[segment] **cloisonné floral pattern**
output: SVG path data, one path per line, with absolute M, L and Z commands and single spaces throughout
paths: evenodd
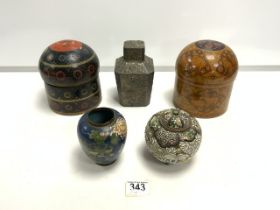
M 106 165 L 110 164 L 115 161 L 118 157 L 124 146 L 126 140 L 127 130 L 126 122 L 123 116 L 117 111 L 112 109 L 114 112 L 115 119 L 109 124 L 101 127 L 96 127 L 88 123 L 88 115 L 86 114 L 81 118 L 78 127 L 78 134 L 81 145 L 86 154 L 91 158 L 98 164 L 102 165 Z

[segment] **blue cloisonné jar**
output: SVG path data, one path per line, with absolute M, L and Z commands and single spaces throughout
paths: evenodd
M 77 130 L 80 143 L 82 148 L 85 153 L 99 165 L 107 165 L 111 164 L 116 161 L 120 154 L 124 146 L 126 140 L 127 132 L 127 127 L 126 122 L 123 116 L 117 111 L 113 109 L 103 107 L 94 109 L 84 114 L 80 119 Z

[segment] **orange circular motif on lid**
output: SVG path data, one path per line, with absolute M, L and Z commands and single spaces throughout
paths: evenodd
M 51 45 L 50 48 L 51 50 L 59 52 L 65 52 L 77 50 L 82 48 L 82 43 L 78 41 L 72 40 L 61 40 L 63 41 L 59 41 Z

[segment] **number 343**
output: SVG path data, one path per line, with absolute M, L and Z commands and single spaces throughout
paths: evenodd
M 146 190 L 145 185 L 144 183 L 130 183 L 131 190 L 138 190 L 145 191 Z

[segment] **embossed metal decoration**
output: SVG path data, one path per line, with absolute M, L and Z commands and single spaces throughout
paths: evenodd
M 226 112 L 228 105 L 234 80 L 236 78 L 238 67 L 238 61 L 233 51 L 226 45 L 220 42 L 211 40 L 200 40 L 185 47 L 178 56 L 176 64 L 176 79 L 174 93 L 174 102 L 175 106 L 186 111 L 195 117 L 208 118 L 219 116 Z
M 110 108 L 103 107 L 94 109 L 84 114 L 80 119 L 77 130 L 80 143 L 84 152 L 99 165 L 107 165 L 111 164 L 116 161 L 120 154 L 124 146 L 126 139 L 127 133 L 127 129 L 126 122 L 124 118 L 119 112 L 115 110 Z
M 154 70 L 153 59 L 145 55 L 145 45 L 143 41 L 137 40 L 132 40 L 128 41 L 125 41 L 123 51 L 124 51 L 124 55 L 116 60 L 115 71 L 115 75 L 117 86 L 119 101 L 122 106 L 135 107 L 147 106 L 150 102 L 152 88 L 154 75 Z
M 49 104 L 51 109 L 56 112 L 62 114 L 79 114 L 97 106 L 101 100 L 101 94 L 98 75 L 99 67 L 99 59 L 93 50 L 85 44 L 81 42 L 73 40 L 63 40 L 52 44 L 42 53 L 39 63 L 39 67 L 41 75 L 44 81 Z
M 146 126 L 145 133 L 145 138 L 148 149 L 155 158 L 164 163 L 171 164 L 184 163 L 191 159 L 198 149 L 200 145 L 202 136 L 201 129 L 199 124 L 195 118 L 190 116 L 188 113 L 182 110 L 173 108 L 171 109 L 163 110 L 153 115 Z

